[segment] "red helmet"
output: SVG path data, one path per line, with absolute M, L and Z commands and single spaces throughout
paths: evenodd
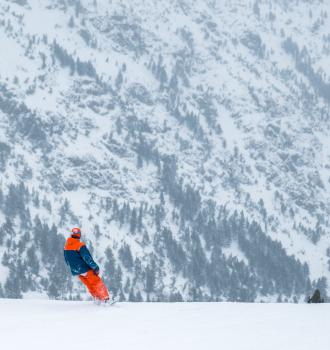
M 72 231 L 72 235 L 70 236 L 80 238 L 81 236 L 81 232 L 80 228 L 74 227 L 76 228 L 72 228 L 71 233 Z

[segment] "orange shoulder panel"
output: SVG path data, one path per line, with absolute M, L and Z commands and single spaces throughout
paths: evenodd
M 85 245 L 86 244 L 82 242 L 77 239 L 71 237 L 69 238 L 68 238 L 64 247 L 64 250 L 80 250 L 81 247 Z

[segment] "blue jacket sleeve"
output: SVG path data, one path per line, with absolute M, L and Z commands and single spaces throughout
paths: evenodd
M 67 265 L 69 265 L 66 255 L 65 250 L 64 251 L 64 258 Z
M 99 266 L 96 264 L 91 255 L 89 251 L 85 245 L 80 248 L 79 253 L 82 258 L 90 268 L 94 270 L 94 271 L 98 271 L 99 270 Z

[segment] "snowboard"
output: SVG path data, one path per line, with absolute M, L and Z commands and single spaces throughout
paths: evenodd
M 117 297 L 111 298 L 110 300 L 106 301 L 94 300 L 94 304 L 99 306 L 103 306 L 106 307 L 115 305 L 119 300 L 119 299 L 118 295 Z
M 119 301 L 119 297 L 117 295 L 116 297 L 112 298 L 107 302 L 104 304 L 110 305 L 108 306 L 113 306 L 114 305 Z

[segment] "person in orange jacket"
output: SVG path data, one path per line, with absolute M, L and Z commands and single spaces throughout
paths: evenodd
M 71 236 L 67 240 L 64 249 L 64 257 L 67 264 L 70 268 L 71 272 L 73 276 L 78 276 L 81 281 L 85 285 L 89 292 L 96 301 L 108 302 L 110 299 L 109 293 L 107 288 L 102 280 L 99 275 L 99 266 L 95 262 L 92 257 L 89 251 L 84 243 L 80 241 L 81 236 L 81 232 L 80 228 L 73 228 L 71 231 Z

